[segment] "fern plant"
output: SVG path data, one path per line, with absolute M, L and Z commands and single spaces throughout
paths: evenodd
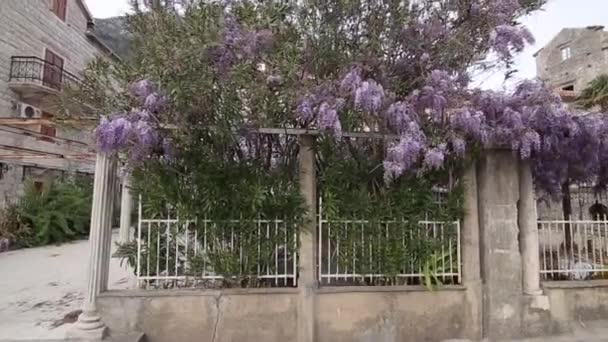
M 26 182 L 25 192 L 16 209 L 19 215 L 21 226 L 26 226 L 30 228 L 23 231 L 16 239 L 15 243 L 21 247 L 30 247 L 69 241 L 83 237 L 88 234 L 91 206 L 92 191 L 90 184 L 81 180 L 72 179 L 65 181 L 55 181 L 50 183 L 41 191 L 35 187 L 32 182 Z

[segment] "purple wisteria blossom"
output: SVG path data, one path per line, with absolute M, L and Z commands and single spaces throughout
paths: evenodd
M 362 81 L 361 73 L 361 69 L 359 67 L 355 67 L 348 72 L 342 80 L 340 86 L 340 91 L 345 94 L 350 95 L 354 93 L 361 85 Z
M 110 154 L 125 153 L 132 162 L 139 162 L 152 155 L 157 151 L 163 151 L 169 154 L 168 141 L 162 139 L 156 127 L 153 123 L 153 115 L 166 107 L 166 98 L 160 94 L 156 85 L 148 80 L 141 80 L 133 83 L 129 88 L 130 95 L 139 102 L 143 108 L 137 108 L 129 112 L 115 113 L 101 119 L 99 124 L 95 131 L 95 138 L 97 147 L 100 152 Z
M 438 170 L 442 168 L 445 160 L 445 156 L 446 146 L 441 144 L 440 146 L 428 149 L 425 154 L 423 164 L 425 169 L 430 170 Z
M 313 119 L 314 115 L 314 109 L 313 111 L 314 103 L 312 97 L 309 95 L 307 95 L 301 98 L 300 98 L 297 104 L 296 111 L 296 118 L 300 123 L 305 124 L 309 123 Z
M 450 141 L 452 149 L 452 151 L 457 155 L 455 156 L 461 157 L 465 155 L 466 149 L 466 142 L 463 138 L 456 136 L 457 137 L 452 137 Z
M 354 104 L 357 109 L 365 112 L 372 113 L 377 113 L 381 109 L 385 95 L 383 87 L 374 80 L 368 79 L 360 84 L 360 86 L 356 89 L 354 99 Z
M 157 113 L 161 111 L 165 108 L 166 104 L 166 97 L 157 92 L 153 92 L 145 98 L 145 100 L 143 104 L 143 108 L 148 111 L 153 113 Z
M 414 112 L 412 107 L 406 102 L 399 101 L 392 104 L 388 108 L 385 113 L 385 118 L 388 126 L 396 132 L 401 133 L 408 129 L 409 123 L 416 118 L 416 114 Z
M 398 142 L 391 145 L 387 148 L 387 155 L 384 162 L 385 179 L 389 180 L 392 179 L 397 178 L 403 174 L 414 170 L 424 148 L 424 144 L 420 140 L 413 136 L 403 136 Z
M 215 46 L 208 51 L 218 71 L 224 78 L 228 77 L 233 66 L 239 63 L 254 61 L 260 54 L 272 48 L 274 41 L 273 31 L 269 29 L 251 30 L 241 25 L 235 16 L 227 13 L 224 17 L 224 27 L 221 40 L 218 46 Z
M 156 87 L 152 81 L 146 79 L 142 79 L 132 83 L 129 87 L 129 92 L 131 96 L 139 101 L 143 104 L 148 96 L 156 91 Z
M 490 39 L 490 43 L 493 50 L 497 53 L 500 58 L 507 60 L 512 58 L 512 51 L 521 52 L 525 48 L 526 44 L 534 44 L 535 40 L 531 33 L 527 28 L 523 27 L 508 25 L 500 25 L 493 30 Z
M 334 136 L 339 137 L 341 136 L 342 129 L 340 121 L 338 115 L 338 108 L 339 104 L 334 104 L 333 106 L 326 102 L 324 102 L 319 106 L 318 113 L 318 121 L 319 129 L 331 131 Z

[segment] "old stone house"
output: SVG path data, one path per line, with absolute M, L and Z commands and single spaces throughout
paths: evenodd
M 111 56 L 112 52 L 94 35 L 94 21 L 83 0 L 29 0 L 25 1 L 0 1 L 0 98 L 0 207 L 7 200 L 17 198 L 22 191 L 25 179 L 32 178 L 36 185 L 42 187 L 48 180 L 62 175 L 65 171 L 91 173 L 94 166 L 89 131 L 56 124 L 53 120 L 54 112 L 52 103 L 69 83 L 79 82 L 80 74 L 95 56 Z
M 586 87 L 591 80 L 603 73 L 608 73 L 608 33 L 603 26 L 589 26 L 584 28 L 564 28 L 545 46 L 535 53 L 537 72 L 537 76 L 560 94 L 563 100 L 568 101 L 574 100 L 580 91 Z

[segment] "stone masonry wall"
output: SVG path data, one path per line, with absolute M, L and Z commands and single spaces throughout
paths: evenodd
M 8 87 L 11 62 L 11 56 L 34 56 L 43 59 L 47 48 L 64 59 L 64 69 L 73 74 L 78 75 L 94 57 L 101 55 L 102 51 L 87 38 L 85 34 L 87 30 L 87 18 L 77 0 L 67 0 L 66 20 L 62 20 L 52 12 L 52 0 L 1 0 L 0 5 L 0 60 L 0 118 L 15 117 L 15 104 L 24 100 Z M 4 180 L 0 180 L 0 208 L 4 202 L 4 197 L 15 197 L 21 193 L 23 186 L 21 182 L 22 178 L 13 171 Z M 57 127 L 57 137 L 90 143 L 90 132 L 78 130 L 66 127 Z M 24 168 L 18 165 L 13 165 L 10 170 Z M 39 129 L 39 126 L 32 126 L 27 129 Z M 33 105 L 37 105 L 33 99 L 28 102 Z M 42 159 L 39 164 L 45 165 Z M 16 141 L 15 146 L 21 145 Z M 66 154 L 70 150 L 66 147 Z
M 44 59 L 45 49 L 49 49 L 64 59 L 64 69 L 72 73 L 77 74 L 84 69 L 90 60 L 101 52 L 85 36 L 87 21 L 76 0 L 67 0 L 66 22 L 64 22 L 51 11 L 51 0 L 29 0 L 27 1 L 0 1 L 0 54 L 0 117 L 10 117 L 14 115 L 12 101 L 19 101 L 19 96 L 8 88 L 8 82 L 10 70 L 11 56 L 36 56 Z
M 6 164 L 0 163 L 0 208 L 4 206 L 6 203 L 10 203 L 20 196 L 23 192 L 23 187 L 24 167 L 19 165 L 10 164 Z
M 603 73 L 608 73 L 608 32 L 595 28 L 565 28 L 548 44 L 536 55 L 537 75 L 551 87 L 556 89 L 560 89 L 565 86 L 574 85 L 574 91 L 580 91 L 585 88 L 592 79 Z M 571 58 L 562 61 L 561 49 L 568 46 L 571 50 Z

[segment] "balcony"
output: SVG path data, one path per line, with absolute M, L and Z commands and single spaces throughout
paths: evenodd
M 80 83 L 79 78 L 62 67 L 48 62 L 38 57 L 32 56 L 12 56 L 9 77 L 9 88 L 23 96 L 25 100 L 29 98 L 35 99 L 47 95 L 55 94 L 67 87 Z

